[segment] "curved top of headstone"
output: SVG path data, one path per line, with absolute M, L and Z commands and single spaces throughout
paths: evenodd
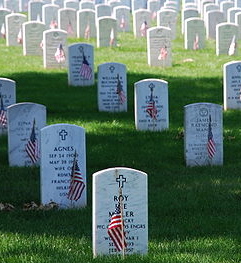
M 100 174 L 118 171 L 119 173 L 125 171 L 127 171 L 131 173 L 138 173 L 144 176 L 148 176 L 147 175 L 145 172 L 131 168 L 123 167 L 112 167 L 114 168 L 109 168 L 96 172 L 91 176 L 95 177 L 100 175 Z
M 99 63 L 98 68 L 103 67 L 107 67 L 108 65 L 112 66 L 116 66 L 120 67 L 123 66 L 121 67 L 126 67 L 126 65 L 122 63 L 114 62 L 106 62 L 101 64 L 100 65 Z
M 66 127 L 77 128 L 77 129 L 86 130 L 82 127 L 74 124 L 63 123 L 60 123 L 56 124 L 48 125 L 42 128 L 41 131 L 43 131 L 47 130 L 51 128 L 55 128 L 53 127 L 58 128 Z
M 18 107 L 29 106 L 33 106 L 41 108 L 46 109 L 46 106 L 41 104 L 30 102 L 23 102 L 19 103 L 13 104 L 8 107 L 8 109 L 10 109 L 14 107 L 14 108 Z
M 200 103 L 195 103 L 189 104 L 184 106 L 185 109 L 189 107 L 194 107 L 200 105 L 204 105 L 209 106 L 218 107 L 222 108 L 223 106 L 219 104 L 204 102 L 198 102 Z
M 93 48 L 94 46 L 91 44 L 83 42 L 79 42 L 81 43 L 74 43 L 68 46 L 69 48 L 78 46 L 82 46 L 89 47 Z
M 164 80 L 151 78 L 149 79 L 144 79 L 134 83 L 136 85 L 147 82 L 152 82 L 163 83 L 168 84 L 168 82 Z

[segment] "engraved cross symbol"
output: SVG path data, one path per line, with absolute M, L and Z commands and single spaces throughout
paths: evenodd
M 59 132 L 59 136 L 60 136 L 62 140 L 65 140 L 67 135 L 69 134 L 64 130 L 62 130 Z
M 116 178 L 116 182 L 120 183 L 119 184 L 119 188 L 123 188 L 125 181 L 126 183 L 126 179 L 123 175 L 119 175 L 119 176 L 120 177 Z

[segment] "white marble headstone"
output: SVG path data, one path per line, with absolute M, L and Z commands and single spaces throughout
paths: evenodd
M 42 47 L 41 49 L 41 44 L 43 37 L 43 33 L 46 29 L 46 27 L 44 23 L 35 21 L 31 21 L 23 23 L 22 27 L 23 31 L 23 55 L 35 55 L 42 56 L 43 52 Z
M 58 23 L 58 12 L 59 6 L 57 5 L 51 4 L 47 4 L 42 6 L 42 20 L 45 24 L 47 28 L 52 28 L 50 29 L 58 28 L 57 21 Z
M 149 10 L 145 9 L 139 9 L 135 11 L 134 10 L 133 17 L 133 28 L 134 36 L 137 37 L 146 37 L 147 33 L 147 28 L 148 30 L 151 26 L 151 13 Z
M 26 15 L 14 13 L 10 14 L 5 16 L 6 34 L 6 45 L 9 46 L 21 46 L 22 44 L 22 39 L 21 41 L 22 35 L 22 25 L 27 19 Z
M 107 4 L 98 4 L 95 6 L 96 14 L 96 18 L 105 17 L 107 16 L 111 16 L 112 12 L 111 6 Z
M 153 66 L 170 67 L 172 64 L 172 59 L 171 38 L 171 29 L 167 27 L 164 27 L 161 26 L 157 27 L 151 27 L 151 28 L 147 30 L 147 51 L 148 65 Z
M 168 94 L 168 84 L 165 80 L 151 79 L 145 79 L 135 83 L 135 125 L 137 130 L 141 130 L 160 131 L 169 128 L 169 117 Z
M 28 6 L 28 20 L 31 21 L 35 21 L 39 19 L 40 21 L 38 22 L 42 21 L 42 7 L 44 4 L 44 2 L 40 0 L 39 1 L 31 0 L 30 0 Z
M 130 25 L 130 8 L 125 6 L 118 6 L 113 9 L 113 15 L 117 21 L 117 31 L 120 32 L 129 32 L 131 28 Z
M 11 10 L 11 11 L 16 13 L 19 12 L 20 12 L 19 7 L 19 0 L 4 0 L 4 7 Z
M 222 12 L 218 10 L 211 10 L 213 11 L 208 11 L 206 14 L 206 28 L 207 28 L 206 32 L 207 38 L 216 40 L 216 26 L 221 23 L 225 22 L 224 16 L 223 12 Z
M 198 10 L 193 8 L 189 8 L 187 9 L 183 9 L 182 12 L 182 33 L 184 33 L 185 27 L 185 20 L 192 17 L 199 17 Z
M 94 46 L 86 43 L 75 43 L 77 44 L 73 44 L 68 47 L 68 57 L 69 61 L 68 66 L 68 81 L 69 85 L 76 86 L 89 86 L 94 84 Z
M 54 124 L 41 129 L 41 164 L 40 168 L 41 172 L 41 201 L 43 204 L 47 204 L 52 201 L 58 204 L 60 208 L 78 208 L 86 206 L 87 202 L 86 192 L 87 188 L 86 179 L 86 157 L 85 134 L 85 130 L 81 127 L 75 125 L 65 124 Z M 76 180 L 75 175 L 83 178 L 79 182 Z M 78 168 L 72 171 L 73 166 L 77 163 Z
M 204 22 L 201 18 L 189 18 L 185 20 L 184 40 L 185 49 L 191 49 L 195 50 L 202 49 L 205 47 L 206 34 Z
M 5 38 L 6 36 L 6 27 L 5 20 L 5 16 L 11 13 L 12 12 L 8 9 L 2 8 L 0 8 L 0 27 L 1 31 L 0 38 Z M 3 31 L 2 29 L 3 26 Z
M 220 12 L 221 10 L 224 14 L 225 19 L 227 19 L 227 10 L 230 8 L 234 7 L 234 3 L 232 1 L 228 0 L 229 1 L 224 1 L 220 3 Z
M 123 227 L 125 239 L 120 238 L 127 244 L 123 254 L 147 254 L 148 248 L 148 200 L 147 177 L 146 173 L 136 170 L 128 168 L 117 167 L 100 171 L 93 174 L 93 219 L 92 223 L 93 241 L 93 252 L 94 256 L 105 255 L 113 255 L 122 254 L 122 251 L 118 251 L 108 232 L 108 227 L 113 213 L 118 205 L 120 205 L 123 224 Z
M 90 9 L 95 10 L 95 6 L 94 2 L 90 1 L 83 1 L 85 2 L 80 2 L 79 5 L 79 9 L 81 10 L 86 9 Z
M 68 35 L 68 37 L 72 37 L 73 38 L 77 36 L 77 23 L 76 10 L 72 8 L 62 8 L 58 10 L 58 28 L 66 31 Z
M 225 64 L 224 63 L 223 70 L 223 85 L 224 91 L 223 89 L 224 95 L 224 110 L 233 109 L 241 109 L 241 61 L 232 61 Z
M 113 18 L 109 17 L 101 17 L 97 19 L 97 47 L 113 47 L 117 45 L 117 20 Z
M 67 51 L 68 53 L 67 42 L 67 32 L 63 30 L 54 29 L 50 29 L 43 32 L 43 57 L 44 67 L 47 68 L 57 68 L 66 67 L 67 63 L 68 56 Z M 62 51 L 60 53 L 59 50 L 60 46 L 62 47 Z M 61 57 L 59 60 L 59 56 Z
M 77 0 L 65 0 L 64 3 L 64 8 L 72 8 L 76 10 L 79 10 L 79 1 Z
M 137 10 L 142 9 L 146 9 L 147 7 L 147 1 L 145 0 L 131 0 L 131 3 L 132 13 Z
M 16 85 L 15 81 L 10 79 L 4 78 L 0 78 L 0 100 L 1 106 L 0 104 L 1 111 L 3 110 L 2 114 L 1 115 L 5 117 L 3 118 L 2 116 L 0 123 L 0 135 L 2 134 L 6 134 L 7 132 L 8 122 L 6 118 L 7 112 L 7 107 L 11 105 L 16 103 Z
M 96 38 L 96 14 L 94 10 L 88 9 L 84 9 L 77 12 L 77 37 L 80 38 L 84 38 L 87 40 L 89 40 L 91 38 Z
M 237 55 L 238 53 L 237 43 L 238 39 L 239 30 L 237 25 L 233 23 L 221 23 L 217 25 L 216 30 L 216 55 L 226 54 L 227 55 Z
M 98 105 L 99 111 L 118 112 L 123 111 L 127 111 L 127 86 L 126 65 L 119 63 L 115 63 L 106 63 L 98 65 Z
M 174 39 L 176 38 L 176 34 L 177 16 L 178 15 L 177 11 L 169 9 L 161 9 L 161 10 L 157 12 L 157 25 L 160 26 L 169 27 L 171 30 L 171 38 Z
M 31 166 L 39 164 L 40 148 L 40 131 L 46 124 L 46 108 L 44 105 L 32 103 L 19 103 L 11 105 L 7 108 L 8 130 L 8 150 L 9 166 Z M 31 139 L 32 132 L 33 134 L 34 132 L 36 140 L 35 143 L 35 147 L 29 152 L 27 151 L 27 147 L 30 141 L 33 143 Z
M 186 163 L 187 166 L 194 166 L 217 165 L 223 165 L 223 119 L 222 106 L 220 105 L 209 103 L 195 103 L 184 106 L 185 113 L 184 122 L 184 151 Z

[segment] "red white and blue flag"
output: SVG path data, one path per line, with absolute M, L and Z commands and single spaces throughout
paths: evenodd
M 89 22 L 86 26 L 84 34 L 84 38 L 86 39 L 90 39 L 90 27 Z
M 58 26 L 57 22 L 54 18 L 52 21 L 51 19 L 50 26 L 49 24 L 50 29 L 56 29 Z
M 193 50 L 198 50 L 199 48 L 199 37 L 197 33 L 195 36 L 195 37 L 193 45 Z
M 112 216 L 110 222 L 108 226 L 108 234 L 112 240 L 117 250 L 120 251 L 124 249 L 127 245 L 125 239 L 124 230 L 124 226 L 123 219 L 121 213 L 120 203 L 119 202 Z
M 208 138 L 207 149 L 209 158 L 212 159 L 214 156 L 216 152 L 216 148 L 215 143 L 213 137 L 212 129 L 211 124 L 211 115 L 209 115 L 209 121 L 208 134 Z
M 70 200 L 78 201 L 80 198 L 85 187 L 84 181 L 81 173 L 78 164 L 76 157 L 75 157 L 72 168 L 71 179 L 70 186 L 67 198 Z
M 150 119 L 156 120 L 157 118 L 157 108 L 155 102 L 153 98 L 153 92 L 151 89 L 151 96 L 147 106 L 146 111 L 149 115 L 152 118 Z
M 83 60 L 80 70 L 80 75 L 86 79 L 90 80 L 92 77 L 92 70 L 90 66 L 88 61 L 87 60 L 85 55 L 83 53 Z
M 114 30 L 112 27 L 110 34 L 110 38 L 109 45 L 112 46 L 114 45 L 115 37 Z
M 0 116 L 0 122 L 1 126 L 5 127 L 7 124 L 7 115 L 5 110 L 4 109 L 3 100 L 1 95 L 1 101 Z
M 165 46 L 161 48 L 160 51 L 158 58 L 158 60 L 161 60 L 159 61 L 164 60 L 166 59 L 168 54 L 167 47 Z
M 61 43 L 60 43 L 55 53 L 55 58 L 58 63 L 64 62 L 65 60 L 65 55 L 63 47 Z
M 1 27 L 1 34 L 3 38 L 6 38 L 6 33 L 5 24 L 3 23 Z
M 148 29 L 147 22 L 145 21 L 141 24 L 140 31 L 142 37 L 146 37 L 147 29 Z
M 25 149 L 27 153 L 31 160 L 34 164 L 37 163 L 37 162 L 39 158 L 39 151 L 38 142 L 36 137 L 35 126 L 35 119 L 33 122 L 33 125 L 30 137 L 26 145 Z
M 116 94 L 118 94 L 119 98 L 119 99 L 122 105 L 125 101 L 126 99 L 126 97 L 123 90 L 123 85 L 122 85 L 120 80 L 119 78 L 119 74 L 117 74 L 117 87 Z
M 20 44 L 22 44 L 23 39 L 22 34 L 22 29 L 20 28 L 17 38 L 17 42 Z
M 123 15 L 120 22 L 120 28 L 123 29 L 123 32 L 126 26 L 125 18 Z

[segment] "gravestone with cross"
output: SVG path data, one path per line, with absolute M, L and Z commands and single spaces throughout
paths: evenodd
M 223 70 L 223 82 L 224 106 L 224 110 L 231 109 L 241 109 L 241 61 L 232 61 L 225 64 L 224 63 Z
M 113 63 L 106 63 L 98 65 L 98 105 L 99 111 L 119 112 L 123 111 L 127 111 L 127 84 L 126 67 L 124 64 L 111 62 Z
M 68 69 L 68 81 L 69 85 L 76 86 L 89 86 L 94 84 L 94 49 L 93 45 L 84 43 L 78 43 L 70 45 L 69 44 L 68 51 L 68 55 L 69 53 L 68 60 L 69 58 Z
M 86 161 L 85 138 L 85 130 L 81 127 L 75 125 L 65 124 L 56 124 L 47 126 L 41 130 L 41 164 L 40 168 L 41 172 L 41 203 L 46 204 L 52 201 L 58 204 L 60 208 L 78 208 L 86 206 L 87 201 L 86 192 L 87 187 L 86 178 Z
M 222 106 L 217 104 L 209 103 L 195 103 L 184 106 L 185 113 L 184 120 L 184 151 L 186 163 L 187 166 L 223 165 L 223 131 Z
M 148 247 L 148 217 L 147 174 L 138 170 L 122 167 L 117 167 L 100 171 L 93 174 L 93 252 L 94 256 L 102 255 L 131 254 L 146 254 Z M 113 215 L 120 217 L 120 223 L 116 228 L 112 229 Z
M 39 165 L 40 153 L 40 131 L 46 124 L 46 108 L 44 105 L 25 102 L 27 103 L 19 103 L 11 105 L 7 108 L 8 132 L 8 157 L 10 166 L 34 166 Z
M 151 79 L 145 79 L 135 83 L 135 124 L 137 130 L 141 130 L 160 131 L 169 128 L 169 117 L 168 94 L 168 84 L 165 80 Z

